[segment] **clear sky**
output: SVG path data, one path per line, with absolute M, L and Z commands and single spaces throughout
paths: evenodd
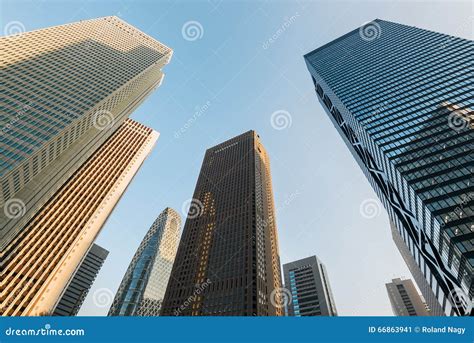
M 96 17 L 116 15 L 172 48 L 175 52 L 171 61 L 164 69 L 166 75 L 163 83 L 131 117 L 157 130 L 161 135 L 154 150 L 132 182 L 98 237 L 97 243 L 111 251 L 81 310 L 79 315 L 105 315 L 128 265 L 141 240 L 159 213 L 168 206 L 182 212 L 183 203 L 192 197 L 205 149 L 250 129 L 258 131 L 271 158 L 273 183 L 282 264 L 315 254 L 326 264 L 339 315 L 392 315 L 384 284 L 396 277 L 411 277 L 391 238 L 387 215 L 376 201 L 376 196 L 317 100 L 312 82 L 303 59 L 304 54 L 376 18 L 388 20 L 472 39 L 473 31 L 473 9 L 470 1 L 223 1 L 48 1 L 2 0 L 0 10 L 2 31 L 13 21 L 21 22 L 27 31 Z M 285 120 L 272 122 L 272 114 L 276 115 Z

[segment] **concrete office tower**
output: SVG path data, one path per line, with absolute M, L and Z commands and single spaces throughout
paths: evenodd
M 474 247 L 473 243 L 474 221 L 474 189 L 472 183 L 473 168 L 472 161 L 474 134 L 472 127 L 474 103 L 472 92 L 473 41 L 382 20 L 375 20 L 305 55 L 305 61 L 310 72 L 319 101 L 341 136 L 377 194 L 419 269 L 446 315 L 465 315 L 471 313 L 474 294 Z
M 337 312 L 329 281 L 328 273 L 324 265 L 316 256 L 312 256 L 282 265 L 283 269 L 285 284 L 287 289 L 291 295 L 291 301 L 288 301 L 288 316 L 337 316 Z
M 72 277 L 59 300 L 55 306 L 53 313 L 54 316 L 76 316 L 80 309 L 84 300 L 88 293 L 109 252 L 105 249 L 96 244 L 92 244 L 90 249 L 72 276 Z
M 158 133 L 138 123 L 128 119 L 66 182 L 28 223 L 9 245 L 0 253 L 2 286 L 1 297 L 2 301 L 1 314 L 10 316 L 51 314 L 69 281 L 91 246 L 103 225 L 144 160 L 151 151 L 158 137 Z
M 179 240 L 179 236 L 181 225 L 181 219 L 178 213 L 174 210 L 170 208 L 166 208 L 157 218 L 143 239 L 132 260 L 125 274 L 109 311 L 109 316 L 158 316 L 160 313 L 161 306 L 177 251 Z
M 392 280 L 392 282 L 386 284 L 386 286 L 393 312 L 395 316 L 428 316 L 430 315 L 427 310 L 426 305 L 421 298 L 411 280 L 404 280 L 397 278 Z
M 102 145 L 161 82 L 163 77 L 162 68 L 171 58 L 172 50 L 116 17 L 105 17 L 37 30 L 17 36 L 0 38 L 2 57 L 0 72 L 3 93 L 0 99 L 0 143 L 2 154 L 0 165 L 0 250 L 4 248 L 48 200 L 85 161 Z
M 187 218 L 163 304 L 162 314 L 170 316 L 177 315 L 207 316 L 214 315 L 264 316 L 283 315 L 283 307 L 281 299 L 281 277 L 276 224 L 271 181 L 269 157 L 257 134 L 253 131 L 249 131 L 207 150 L 203 162 Z

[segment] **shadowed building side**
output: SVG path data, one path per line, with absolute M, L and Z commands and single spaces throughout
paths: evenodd
M 392 233 L 392 237 L 394 242 L 406 264 L 420 290 L 423 297 L 430 311 L 429 314 L 433 316 L 445 316 L 443 309 L 439 303 L 435 294 L 420 269 L 415 259 L 411 253 L 407 243 L 403 240 L 408 238 L 407 237 L 403 238 L 398 231 L 396 227 L 393 223 L 390 223 Z
M 380 199 L 397 231 L 415 261 L 411 267 L 419 270 L 446 315 L 468 315 L 472 313 L 474 294 L 474 197 L 472 156 L 474 141 L 474 131 L 470 123 L 473 117 L 474 100 L 472 93 L 473 41 L 396 23 L 377 19 L 309 53 L 304 56 L 319 101 Z M 423 285 L 415 278 L 421 290 Z
M 172 50 L 116 17 L 105 17 L 32 31 L 13 37 L 1 37 L 3 66 L 0 70 L 0 78 L 4 84 L 4 92 L 0 102 L 0 145 L 2 149 L 2 158 L 0 162 L 0 228 L 0 249 L 4 249 L 48 200 L 122 124 L 130 115 L 163 80 L 162 68 L 171 58 Z

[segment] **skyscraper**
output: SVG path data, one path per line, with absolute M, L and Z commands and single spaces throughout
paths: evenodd
M 445 312 L 438 301 L 436 295 L 433 291 L 428 282 L 424 276 L 415 259 L 411 253 L 407 243 L 403 239 L 400 235 L 395 225 L 392 222 L 391 225 L 392 237 L 399 251 L 406 263 L 408 268 L 411 273 L 423 296 L 427 305 L 430 310 L 430 315 L 435 316 L 444 316 Z
M 431 314 L 427 311 L 426 304 L 422 300 L 411 280 L 404 280 L 397 278 L 392 280 L 392 282 L 386 284 L 388 294 L 394 315 L 397 316 L 427 316 Z
M 305 55 L 305 60 L 313 81 L 319 101 L 365 174 L 386 209 L 391 219 L 444 312 L 448 315 L 464 315 L 471 312 L 474 293 L 473 272 L 474 263 L 473 224 L 474 195 L 472 183 L 473 168 L 472 159 L 474 133 L 472 126 L 474 100 L 472 96 L 472 53 L 474 46 L 472 41 L 377 19 Z
M 181 225 L 181 219 L 178 213 L 170 208 L 166 208 L 157 218 L 143 239 L 132 260 L 125 274 L 109 311 L 109 316 L 158 316 L 160 313 L 161 306 L 172 268 L 179 242 L 179 236 Z
M 28 223 L 0 255 L 0 276 L 2 280 L 2 304 L 0 314 L 12 316 L 23 315 L 43 315 L 52 313 L 55 305 L 72 276 L 88 251 L 109 215 L 145 159 L 152 149 L 158 137 L 158 133 L 128 118 L 121 126 L 66 182 Z
M 249 131 L 209 149 L 206 152 L 190 207 L 163 304 L 162 315 L 210 315 L 271 316 L 283 314 L 283 307 L 280 300 L 281 278 L 277 233 L 270 170 L 269 157 L 258 136 L 254 131 Z
M 47 201 L 66 181 L 117 129 L 132 112 L 161 83 L 163 76 L 161 69 L 171 58 L 172 50 L 116 17 L 105 17 L 32 31 L 18 36 L 0 38 L 2 49 L 2 66 L 0 73 L 3 94 L 0 100 L 0 144 L 2 155 L 0 168 L 0 250 L 5 247 Z
M 105 249 L 96 244 L 93 244 L 74 273 L 63 293 L 54 308 L 53 313 L 54 316 L 75 316 L 79 311 L 85 298 L 89 291 L 109 252 Z
M 337 316 L 337 312 L 329 281 L 327 270 L 322 262 L 316 256 L 312 256 L 282 265 L 283 269 L 285 284 L 291 301 L 288 301 L 288 316 Z

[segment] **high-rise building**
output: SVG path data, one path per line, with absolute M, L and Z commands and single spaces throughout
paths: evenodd
M 157 218 L 143 239 L 132 260 L 125 274 L 109 311 L 109 316 L 158 316 L 160 313 L 161 306 L 171 272 L 178 246 L 181 223 L 181 219 L 178 213 L 174 210 L 170 208 L 166 208 Z
M 425 278 L 415 259 L 411 253 L 407 243 L 403 239 L 400 235 L 395 225 L 391 221 L 390 226 L 391 224 L 392 237 L 399 251 L 406 263 L 408 268 L 412 275 L 421 292 L 426 304 L 429 309 L 429 314 L 433 316 L 444 316 L 445 314 L 440 304 L 437 299 L 436 295 L 433 291 L 428 282 Z
M 53 313 L 54 316 L 76 316 L 80 309 L 84 300 L 88 293 L 109 252 L 105 249 L 96 244 L 93 244 L 74 273 L 63 293 L 54 308 Z
M 305 55 L 305 60 L 313 81 L 319 101 L 365 174 L 380 199 L 444 312 L 448 315 L 464 315 L 471 312 L 474 293 L 473 273 L 474 263 L 473 217 L 474 205 L 472 178 L 474 167 L 472 161 L 474 134 L 472 127 L 474 99 L 472 95 L 472 61 L 473 41 L 417 28 L 377 19 Z
M 157 132 L 127 118 L 121 126 L 67 181 L 26 225 L 0 254 L 0 276 L 2 280 L 2 304 L 0 314 L 12 316 L 25 315 L 39 315 L 52 314 L 54 307 L 72 276 L 88 251 L 109 215 L 145 159 L 152 149 L 158 137 Z
M 68 179 L 117 129 L 132 112 L 161 83 L 163 76 L 161 69 L 171 58 L 172 50 L 116 17 L 105 17 L 37 30 L 19 35 L 0 38 L 2 57 L 0 76 L 2 83 L 2 96 L 0 100 L 0 147 L 2 154 L 0 167 L 0 250 L 4 248 L 48 200 Z
M 404 280 L 397 278 L 392 280 L 392 282 L 386 284 L 386 286 L 393 312 L 395 316 L 429 316 L 425 302 L 421 298 L 416 289 L 412 281 L 408 279 Z
M 337 316 L 337 312 L 329 281 L 327 270 L 322 262 L 316 256 L 312 256 L 292 262 L 283 265 L 283 270 L 285 285 L 288 291 L 287 296 L 291 297 L 288 302 L 288 316 Z
M 271 316 L 284 314 L 281 299 L 281 275 L 269 157 L 257 134 L 252 130 L 207 149 L 188 214 L 162 308 L 162 315 L 184 315 L 203 316 L 210 315 Z

